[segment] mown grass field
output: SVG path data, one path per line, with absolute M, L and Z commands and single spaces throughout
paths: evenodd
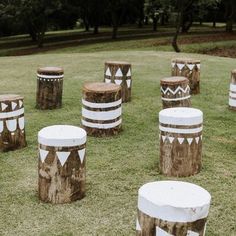
M 0 79 L 1 93 L 15 93 L 24 95 L 25 100 L 26 131 L 28 144 L 27 148 L 13 152 L 0 154 L 0 236 L 22 235 L 27 236 L 35 235 L 48 236 L 55 235 L 60 236 L 121 235 L 126 236 L 135 235 L 135 224 L 137 204 L 137 189 L 146 182 L 168 179 L 159 174 L 158 164 L 159 158 L 158 113 L 161 109 L 160 90 L 159 82 L 161 78 L 170 75 L 170 59 L 177 54 L 166 52 L 125 50 L 127 51 L 116 51 L 89 53 L 73 53 L 47 54 L 18 57 L 0 57 Z M 87 144 L 87 193 L 84 199 L 71 204 L 55 205 L 40 203 L 37 196 L 37 132 L 45 126 L 57 124 L 65 124 L 80 125 L 81 111 L 81 88 L 83 83 L 87 81 L 102 81 L 104 63 L 106 59 L 126 60 L 132 62 L 133 68 L 133 89 L 132 102 L 123 105 L 123 131 L 120 135 L 110 138 L 97 138 L 89 137 Z M 188 56 L 200 58 L 202 63 L 201 80 L 201 94 L 191 98 L 193 106 L 204 111 L 203 162 L 203 168 L 200 174 L 191 177 L 178 179 L 201 185 L 211 193 L 212 201 L 206 235 L 232 236 L 236 235 L 236 137 L 236 113 L 228 110 L 228 93 L 231 69 L 236 68 L 236 60 L 232 59 L 193 54 Z M 37 66 L 54 65 L 63 66 L 65 70 L 63 109 L 51 111 L 35 111 L 36 72 Z

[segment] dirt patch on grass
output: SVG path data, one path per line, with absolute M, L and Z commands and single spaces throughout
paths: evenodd
M 210 55 L 224 57 L 236 58 L 236 46 L 232 46 L 227 48 L 225 47 L 221 47 L 223 48 L 216 47 L 212 49 L 200 51 L 202 52 L 199 52 L 205 54 Z

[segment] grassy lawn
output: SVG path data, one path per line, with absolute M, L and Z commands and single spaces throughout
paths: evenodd
M 24 95 L 25 99 L 26 130 L 28 147 L 18 151 L 0 154 L 0 236 L 13 235 L 70 236 L 74 235 L 84 236 L 97 235 L 102 236 L 135 235 L 135 224 L 137 204 L 137 189 L 146 182 L 168 179 L 159 174 L 158 164 L 159 160 L 158 113 L 161 109 L 160 90 L 159 82 L 161 78 L 170 75 L 170 59 L 177 55 L 170 52 L 125 50 L 121 50 L 103 52 L 46 54 L 18 57 L 0 57 L 1 87 L 1 93 L 15 93 Z M 87 189 L 86 196 L 83 200 L 64 205 L 55 205 L 40 203 L 37 196 L 37 131 L 46 126 L 56 124 L 65 124 L 80 125 L 81 111 L 81 86 L 86 81 L 102 81 L 104 62 L 108 59 L 128 60 L 133 64 L 133 91 L 132 102 L 123 105 L 123 131 L 120 135 L 110 138 L 97 138 L 89 137 L 87 144 Z M 236 113 L 228 110 L 228 93 L 231 70 L 236 67 L 234 59 L 214 57 L 194 54 L 189 56 L 200 58 L 202 63 L 201 84 L 201 94 L 192 98 L 193 107 L 201 109 L 204 113 L 203 160 L 203 169 L 198 175 L 179 179 L 197 184 L 207 189 L 212 194 L 212 201 L 206 235 L 232 236 L 236 234 L 235 220 L 236 216 L 236 145 Z M 38 66 L 53 65 L 63 66 L 65 70 L 63 109 L 51 111 L 35 111 L 36 70 Z

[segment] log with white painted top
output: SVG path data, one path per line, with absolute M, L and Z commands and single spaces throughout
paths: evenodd
M 236 70 L 233 70 L 231 73 L 231 81 L 230 85 L 229 98 L 229 109 L 236 111 Z
M 160 143 L 160 170 L 164 175 L 171 176 L 183 177 L 193 175 L 199 173 L 201 169 L 202 149 L 202 140 L 203 118 L 203 114 L 200 110 L 192 108 L 179 108 L 170 108 L 162 110 L 159 114 Z
M 121 130 L 122 118 L 121 119 L 122 112 L 122 108 L 121 87 L 118 85 L 110 83 L 98 83 L 85 83 L 83 87 L 82 112 L 82 124 L 85 130 L 87 131 L 88 135 L 95 136 L 105 136 L 118 134 Z
M 54 109 L 59 108 L 62 106 L 62 102 L 63 84 L 64 71 L 62 68 L 58 67 L 42 67 L 44 68 L 39 68 L 37 71 L 37 83 L 36 104 L 36 108 L 44 110 L 47 109 Z
M 86 131 L 78 127 L 66 125 L 57 125 L 44 128 L 38 133 L 39 152 L 38 171 L 38 185 L 39 199 L 44 202 L 55 203 L 53 204 L 62 203 L 69 203 L 76 200 L 81 199 L 85 196 L 85 168 L 86 160 L 85 156 L 86 140 L 87 136 Z
M 25 126 L 24 113 L 24 106 L 23 99 L 25 99 L 21 96 L 17 95 L 6 94 L 8 95 L 0 95 L 0 150 L 3 151 L 8 151 L 17 149 L 22 148 L 26 146 Z
M 190 91 L 191 94 L 199 94 L 200 92 L 200 60 L 193 59 L 187 58 L 175 58 L 177 59 L 172 59 L 171 65 L 172 69 L 172 76 L 183 76 L 189 79 Z
M 136 223 L 136 235 L 139 236 L 205 236 L 207 217 L 209 212 L 211 197 L 208 191 L 197 185 L 185 182 L 175 181 L 159 181 L 145 184 L 138 190 L 138 215 Z
M 189 82 L 187 78 L 179 76 L 173 76 L 175 77 L 170 77 L 161 79 L 160 83 L 161 91 L 161 96 L 163 107 L 163 109 L 174 107 L 189 107 L 191 106 Z
M 122 102 L 127 102 L 131 101 L 131 91 L 132 83 L 131 68 L 131 64 L 127 62 L 119 61 L 108 61 L 106 62 L 105 63 L 104 78 L 104 82 L 107 83 L 114 83 L 121 86 L 122 88 Z

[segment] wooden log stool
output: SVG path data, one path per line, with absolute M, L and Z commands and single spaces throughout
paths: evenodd
M 136 235 L 139 236 L 205 236 L 207 218 L 209 211 L 211 199 L 211 196 L 208 191 L 197 185 L 185 182 L 177 181 L 158 181 L 145 184 L 138 190 L 138 217 L 136 223 Z
M 37 84 L 36 104 L 36 108 L 44 110 L 45 109 L 54 109 L 59 108 L 62 106 L 62 102 L 63 84 L 64 71 L 62 68 L 56 67 L 46 67 L 42 68 L 37 69 L 37 79 L 38 77 Z
M 165 78 L 161 79 L 160 83 L 161 89 L 161 96 L 163 107 L 163 109 L 167 108 L 176 107 L 190 107 L 191 105 L 190 96 L 190 92 L 189 81 L 187 78 L 178 76 L 174 77 Z
M 104 78 L 104 82 L 107 83 L 114 83 L 121 86 L 122 88 L 122 102 L 127 102 L 131 101 L 131 89 L 132 85 L 131 70 L 131 64 L 127 62 L 113 61 L 108 61 L 106 62 L 105 63 Z
M 179 58 L 175 59 L 172 59 L 171 66 L 172 64 L 172 76 L 183 76 L 189 79 L 190 91 L 191 94 L 199 94 L 200 92 L 200 60 L 191 59 L 185 58 Z
M 96 83 L 85 83 L 83 87 L 82 112 L 82 124 L 85 130 L 87 131 L 88 135 L 95 136 L 105 136 L 114 135 L 118 134 L 121 130 L 122 119 L 121 118 L 122 112 L 122 108 L 121 87 L 118 85 L 110 83 L 100 83 L 94 82 Z
M 232 74 L 231 79 L 230 87 L 229 98 L 229 108 L 232 110 L 236 111 L 236 69 L 234 70 L 233 70 L 231 74 Z
M 199 173 L 201 169 L 202 145 L 203 114 L 200 110 L 192 108 L 179 108 L 169 108 L 162 110 L 159 114 L 160 143 L 160 170 L 164 175 L 171 176 L 183 177 L 193 175 Z
M 76 200 L 81 199 L 85 196 L 85 158 L 86 136 L 87 136 L 86 131 L 78 127 L 66 125 L 57 125 L 44 128 L 38 133 L 39 151 L 38 174 L 38 185 L 39 199 L 44 202 L 55 203 L 69 203 Z
M 14 150 L 22 148 L 26 146 L 25 128 L 24 113 L 24 108 L 23 97 L 18 95 L 13 95 L 10 94 L 6 95 L 0 95 L 0 150 L 3 151 L 7 151 Z

